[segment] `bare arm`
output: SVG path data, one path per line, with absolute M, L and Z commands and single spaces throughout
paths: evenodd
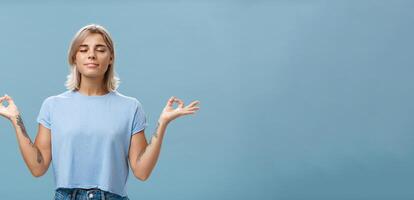
M 9 104 L 8 107 L 4 107 L 1 103 L 0 108 L 0 114 L 10 120 L 15 130 L 16 135 L 21 153 L 25 162 L 29 169 L 32 175 L 36 177 L 42 176 L 47 170 L 50 164 L 51 158 L 51 145 L 50 130 L 39 123 L 38 132 L 35 141 L 35 143 L 33 143 L 28 135 L 21 116 L 12 98 L 8 96 L 3 96 L 5 97 L 1 97 L 0 101 L 7 100 Z
M 151 173 L 155 166 L 159 156 L 162 143 L 167 126 L 170 122 L 177 118 L 181 116 L 195 113 L 199 108 L 195 106 L 200 102 L 194 101 L 190 104 L 184 108 L 184 104 L 181 100 L 174 97 L 171 97 L 168 101 L 166 106 L 161 114 L 155 131 L 152 137 L 151 136 L 150 144 L 147 144 L 145 137 L 144 131 L 133 135 L 131 139 L 131 143 L 129 153 L 129 159 L 131 168 L 135 176 L 139 179 L 144 181 L 148 179 Z M 176 109 L 173 109 L 173 103 L 178 101 L 179 105 Z
M 50 164 L 51 159 L 50 130 L 44 127 L 43 125 L 39 124 L 37 138 L 36 136 L 35 143 L 33 143 L 28 135 L 24 126 L 23 121 L 20 115 L 11 119 L 13 125 L 15 129 L 16 135 L 21 153 L 25 162 L 33 176 L 38 177 L 42 176 L 47 170 Z
M 139 179 L 143 181 L 147 180 L 155 166 L 159 156 L 162 143 L 167 124 L 163 123 L 159 123 L 150 141 L 150 144 L 147 143 L 145 136 L 144 130 L 140 132 L 133 135 L 131 141 L 129 157 L 131 168 L 135 176 Z

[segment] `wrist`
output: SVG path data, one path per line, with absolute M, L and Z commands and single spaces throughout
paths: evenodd
M 168 125 L 170 121 L 162 118 L 159 118 L 158 121 L 159 125 Z
M 17 116 L 10 116 L 8 119 L 12 122 L 14 123 L 17 122 L 19 115 L 15 115 Z

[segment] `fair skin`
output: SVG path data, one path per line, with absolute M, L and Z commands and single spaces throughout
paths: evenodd
M 195 100 L 185 107 L 182 100 L 172 96 L 167 102 L 159 117 L 157 127 L 148 145 L 144 131 L 138 132 L 144 134 L 134 134 L 131 138 L 129 153 L 128 158 L 131 169 L 135 177 L 143 181 L 147 180 L 155 166 L 159 156 L 162 142 L 167 127 L 169 123 L 178 118 L 185 115 L 193 114 L 200 108 L 196 105 L 200 102 Z M 16 135 L 21 153 L 25 162 L 33 176 L 39 177 L 46 173 L 49 167 L 51 160 L 51 130 L 39 123 L 37 135 L 33 144 L 25 129 L 21 115 L 13 99 L 10 96 L 6 95 L 0 98 L 0 115 L 10 120 L 15 130 Z M 75 64 L 81 74 L 81 82 L 79 92 L 88 96 L 104 95 L 108 92 L 104 86 L 104 76 L 109 64 L 113 64 L 111 54 L 104 41 L 103 37 L 99 34 L 90 34 L 85 39 L 76 54 Z M 9 102 L 7 107 L 3 105 L 3 101 Z M 174 102 L 178 104 L 177 108 L 174 108 Z

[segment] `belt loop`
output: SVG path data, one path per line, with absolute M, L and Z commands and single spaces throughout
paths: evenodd
M 103 200 L 107 199 L 105 197 L 105 192 L 101 190 L 100 189 L 101 195 L 101 199 Z
M 72 192 L 72 198 L 70 199 L 75 200 L 76 200 L 77 189 L 73 189 L 75 190 Z

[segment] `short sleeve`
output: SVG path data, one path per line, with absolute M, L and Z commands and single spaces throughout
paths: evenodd
M 51 111 L 51 100 L 53 100 L 49 97 L 50 98 L 45 99 L 42 104 L 38 115 L 37 118 L 37 122 L 41 124 L 45 127 L 49 129 L 51 129 L 51 119 L 50 115 Z
M 136 101 L 136 106 L 133 120 L 132 127 L 132 131 L 131 135 L 133 135 L 145 129 L 148 125 L 146 116 L 141 103 L 137 100 Z

